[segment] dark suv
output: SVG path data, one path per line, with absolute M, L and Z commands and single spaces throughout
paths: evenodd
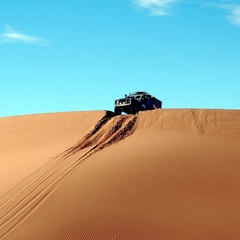
M 130 95 L 125 95 L 125 98 L 122 98 L 115 100 L 115 106 L 114 111 L 116 115 L 121 115 L 122 112 L 129 114 L 135 114 L 139 112 L 140 111 L 157 109 L 162 108 L 162 101 L 159 100 L 149 94 L 145 92 L 136 92 L 132 93 L 128 94 Z

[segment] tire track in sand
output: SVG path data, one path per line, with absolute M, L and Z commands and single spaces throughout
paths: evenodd
M 137 115 L 115 116 L 111 111 L 106 111 L 105 116 L 97 122 L 97 123 L 90 131 L 86 133 L 80 141 L 73 146 L 57 156 L 51 159 L 43 166 L 17 185 L 10 191 L 0 198 L 0 239 L 4 239 L 9 234 L 17 227 L 46 200 L 46 199 L 83 161 L 93 154 L 112 144 L 116 143 L 131 135 L 135 130 L 137 119 Z

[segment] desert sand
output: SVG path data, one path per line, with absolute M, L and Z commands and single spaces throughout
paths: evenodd
M 136 115 L 114 116 L 110 111 L 97 111 L 39 114 L 0 118 L 0 239 L 21 239 L 25 240 L 40 239 L 157 239 L 240 239 L 240 110 L 188 109 L 162 109 L 142 112 Z

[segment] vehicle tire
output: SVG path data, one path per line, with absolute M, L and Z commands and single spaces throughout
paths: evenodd
M 142 104 L 142 108 L 144 110 L 142 111 L 147 110 L 147 108 L 145 104 Z
M 122 112 L 117 108 L 115 108 L 114 111 L 115 115 L 121 115 Z
M 138 107 L 134 107 L 131 109 L 131 113 L 135 115 L 135 113 L 136 115 L 139 111 Z

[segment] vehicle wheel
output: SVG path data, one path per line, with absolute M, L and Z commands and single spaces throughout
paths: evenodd
M 117 108 L 115 108 L 114 111 L 115 115 L 121 115 L 121 111 Z
M 137 114 L 139 110 L 138 107 L 133 107 L 131 110 L 132 115 L 133 114 Z
M 142 109 L 145 110 L 146 110 L 146 105 L 144 104 L 142 104 Z

